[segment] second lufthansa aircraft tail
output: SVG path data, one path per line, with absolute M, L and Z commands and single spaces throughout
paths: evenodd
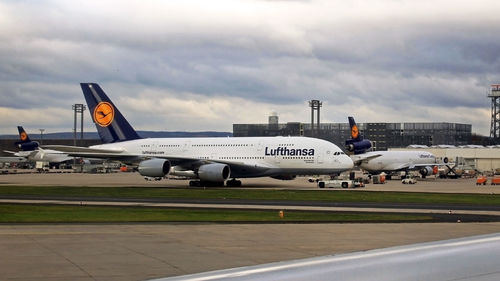
M 92 120 L 95 124 L 100 137 L 103 143 L 111 143 L 137 139 L 141 138 L 111 101 L 98 84 L 94 83 L 80 83 L 81 87 L 87 103 Z
M 350 126 L 351 132 L 351 139 L 347 140 L 346 141 L 346 149 L 350 152 L 356 154 L 360 154 L 364 153 L 373 146 L 369 140 L 363 140 L 363 139 L 360 132 L 358 127 L 353 117 L 349 116 L 348 118 Z
M 28 135 L 22 126 L 18 126 L 19 135 L 20 141 L 16 142 L 15 143 L 16 147 L 23 151 L 32 151 L 39 147 L 39 143 L 35 141 L 31 141 Z

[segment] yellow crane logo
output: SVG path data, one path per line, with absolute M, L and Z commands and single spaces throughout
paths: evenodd
M 110 125 L 114 119 L 114 109 L 112 105 L 108 102 L 100 102 L 95 108 L 94 110 L 93 117 L 95 123 L 102 127 L 106 127 Z

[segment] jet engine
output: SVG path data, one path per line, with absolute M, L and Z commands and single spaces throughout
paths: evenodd
M 296 175 L 277 175 L 275 176 L 271 176 L 271 178 L 281 180 L 294 180 L 296 177 Z
M 372 147 L 372 145 L 371 141 L 367 140 L 363 140 L 355 142 L 351 140 L 347 140 L 349 141 L 346 141 L 346 150 L 350 152 L 354 152 L 354 154 L 361 154 L 365 152 Z
M 230 168 L 228 165 L 217 163 L 213 163 L 211 164 L 205 164 L 200 166 L 198 170 L 198 176 L 201 181 L 210 182 L 223 182 L 230 177 Z
M 170 161 L 169 161 L 165 159 L 149 159 L 151 160 L 146 160 L 139 163 L 138 169 L 139 173 L 143 176 L 152 177 L 163 177 L 167 175 L 170 171 L 171 165 Z
M 21 150 L 24 151 L 30 151 L 34 150 L 39 147 L 39 143 L 35 141 L 30 141 L 32 142 L 24 142 L 26 143 L 20 142 L 16 142 L 17 147 Z
M 438 167 L 436 166 L 432 167 L 428 166 L 426 166 L 419 171 L 423 178 L 424 178 L 429 175 L 434 175 L 438 173 Z

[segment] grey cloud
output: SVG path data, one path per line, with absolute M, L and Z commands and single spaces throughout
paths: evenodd
M 143 8 L 144 3 L 126 2 L 132 7 L 122 7 L 113 15 L 108 13 L 112 8 L 105 3 L 84 1 L 73 4 L 56 1 L 26 2 L 8 1 L 0 4 L 8 14 L 0 22 L 0 96 L 3 108 L 34 109 L 52 106 L 63 108 L 82 99 L 78 82 L 95 81 L 119 91 L 110 95 L 121 97 L 133 96 L 144 90 L 155 89 L 159 99 L 162 91 L 177 94 L 190 93 L 194 99 L 242 98 L 259 105 L 305 106 L 305 101 L 316 98 L 343 108 L 351 108 L 353 104 L 366 103 L 372 107 L 398 111 L 409 106 L 419 111 L 429 108 L 444 112 L 458 108 L 489 109 L 484 90 L 500 76 L 500 42 L 493 37 L 500 31 L 500 20 L 489 18 L 483 22 L 473 16 L 462 16 L 465 12 L 457 11 L 458 16 L 448 13 L 427 15 L 422 7 L 415 13 L 423 16 L 395 16 L 386 11 L 382 16 L 372 15 L 369 8 L 351 13 L 349 4 L 338 3 L 338 9 L 327 2 L 303 1 L 290 3 L 283 1 L 247 1 L 243 4 L 255 9 L 245 15 L 246 7 L 240 8 L 237 2 L 231 3 L 228 14 L 207 6 L 204 10 L 170 3 L 152 2 L 151 5 L 159 5 L 158 11 L 167 13 L 147 15 L 155 8 Z M 205 128 L 206 124 L 187 119 L 190 129 Z M 275 12 L 285 5 L 292 5 L 290 14 Z M 380 1 L 379 5 L 401 8 L 396 2 Z M 437 11 L 447 11 L 443 7 L 437 6 Z M 264 5 L 273 5 L 265 12 Z

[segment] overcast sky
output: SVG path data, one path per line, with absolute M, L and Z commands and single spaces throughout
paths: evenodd
M 491 83 L 500 83 L 500 1 L 403 1 L 266 1 L 262 0 L 194 1 L 18 1 L 0 0 L 0 134 L 17 133 L 16 126 L 22 125 L 34 134 L 42 127 L 48 132 L 71 131 L 73 126 L 72 104 L 84 102 L 79 82 L 98 82 L 136 130 L 232 131 L 232 123 L 266 123 L 270 112 L 277 111 L 281 122 L 310 122 L 309 99 L 323 100 L 321 122 L 347 122 L 347 116 L 354 115 L 358 122 L 455 122 L 472 124 L 473 132 L 489 135 L 491 101 L 486 97 Z M 88 110 L 85 114 L 87 131 L 95 131 Z

